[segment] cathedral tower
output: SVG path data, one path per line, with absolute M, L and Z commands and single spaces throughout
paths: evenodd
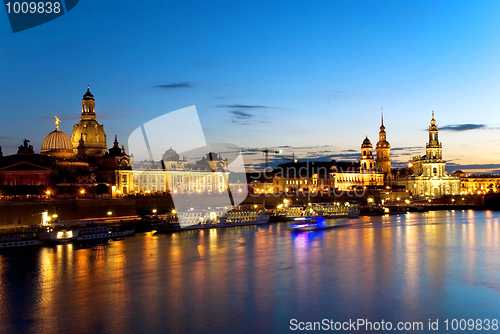
M 95 98 L 89 90 L 89 86 L 87 86 L 87 91 L 83 96 L 82 102 L 81 119 L 78 124 L 75 124 L 72 132 L 71 139 L 74 155 L 81 155 L 82 151 L 82 145 L 84 148 L 84 152 L 87 157 L 98 157 L 102 156 L 107 152 L 106 135 L 104 131 L 103 126 L 96 121 L 95 106 Z M 79 142 L 83 139 L 83 145 Z M 80 145 L 80 153 L 78 149 Z
M 434 111 L 432 111 L 432 118 L 431 123 L 428 130 L 429 134 L 429 141 L 426 145 L 426 158 L 429 160 L 433 160 L 435 161 L 442 160 L 442 146 L 438 139 L 438 128 L 436 124 L 436 120 L 434 118 Z
M 365 173 L 375 172 L 374 167 L 373 148 L 371 143 L 367 136 L 366 137 L 361 146 L 360 172 Z
M 384 173 L 384 177 L 387 184 L 392 178 L 391 169 L 390 148 L 390 144 L 386 139 L 386 135 L 385 128 L 383 122 L 383 108 L 382 110 L 381 123 L 379 135 L 379 140 L 376 146 L 376 162 L 378 171 Z

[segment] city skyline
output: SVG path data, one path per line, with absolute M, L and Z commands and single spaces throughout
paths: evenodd
M 271 8 L 262 3 L 234 8 L 225 3 L 205 5 L 152 3 L 157 13 L 146 12 L 139 4 L 125 3 L 119 9 L 107 4 L 84 2 L 59 19 L 23 32 L 11 34 L 6 15 L 0 18 L 1 37 L 3 45 L 0 86 L 1 112 L 0 142 L 4 155 L 14 154 L 23 138 L 29 138 L 38 153 L 44 137 L 53 129 L 54 116 L 61 117 L 61 131 L 69 133 L 80 116 L 80 100 L 88 82 L 95 97 L 97 118 L 111 138 L 117 133 L 120 143 L 125 144 L 132 130 L 156 116 L 195 104 L 208 142 L 232 143 L 244 147 L 279 148 L 289 158 L 293 152 L 298 159 L 316 159 L 359 160 L 360 146 L 366 134 L 375 144 L 380 124 L 380 108 L 384 107 L 384 121 L 395 167 L 401 166 L 413 156 L 425 153 L 426 132 L 431 116 L 431 110 L 435 112 L 448 171 L 456 169 L 487 172 L 500 170 L 496 147 L 500 125 L 498 93 L 500 67 L 496 61 L 500 48 L 494 33 L 500 25 L 496 19 L 500 5 L 494 1 L 475 4 L 441 2 L 398 3 L 370 2 L 343 4 L 317 3 L 304 6 L 292 3 Z M 263 154 L 246 154 L 246 161 L 263 163 Z M 270 154 L 271 164 L 286 162 Z M 91 10 L 98 4 L 100 11 Z

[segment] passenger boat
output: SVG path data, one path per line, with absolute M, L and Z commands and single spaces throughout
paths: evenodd
M 260 212 L 256 210 L 233 210 L 226 212 L 214 209 L 217 211 L 209 211 L 205 215 L 193 214 L 196 218 L 193 220 L 182 220 L 182 217 L 171 216 L 161 223 L 155 225 L 154 228 L 158 233 L 167 233 L 186 230 L 191 230 L 217 228 L 236 226 L 257 225 L 269 223 L 270 214 Z M 219 212 L 219 215 L 214 215 Z
M 50 225 L 48 226 L 41 226 L 39 229 L 38 236 L 39 240 L 44 241 L 50 243 L 63 243 L 68 242 L 74 240 L 78 237 L 78 230 L 69 229 L 64 226 L 54 225 Z
M 281 203 L 274 211 L 271 217 L 271 221 L 289 221 L 295 218 L 305 217 L 312 214 L 308 211 L 310 211 L 311 207 L 297 206 L 283 206 Z
M 303 218 L 296 218 L 294 219 L 292 224 L 288 225 L 289 229 L 293 232 L 303 232 L 314 231 L 324 229 L 326 228 L 325 218 L 323 217 L 305 217 Z
M 347 202 L 343 205 L 339 203 L 321 203 L 313 204 L 312 208 L 316 215 L 320 217 L 324 217 L 328 219 L 343 218 L 354 218 L 359 217 L 360 211 L 358 204 L 352 204 Z
M 255 210 L 233 210 L 225 213 L 218 217 L 220 225 L 234 226 L 239 225 L 256 225 L 268 223 L 270 218 L 270 214 L 264 214 Z
M 30 229 L 26 231 L 8 231 L 5 233 L 0 234 L 0 249 L 21 247 L 42 245 L 44 242 L 39 239 L 37 230 Z
M 346 202 L 345 204 L 337 203 L 316 203 L 305 206 L 290 206 L 284 207 L 281 205 L 277 207 L 272 216 L 271 220 L 276 221 L 291 221 L 297 218 L 312 217 L 323 217 L 328 219 L 345 218 L 357 218 L 360 214 L 360 210 L 359 205 Z
M 88 227 L 79 228 L 78 231 L 77 241 L 87 241 L 99 239 L 109 239 L 122 237 L 126 236 L 131 235 L 135 232 L 135 229 L 125 226 L 86 226 Z

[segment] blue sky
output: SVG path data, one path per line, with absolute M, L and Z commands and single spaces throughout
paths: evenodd
M 110 147 L 115 133 L 124 145 L 130 133 L 140 125 L 165 113 L 193 105 L 197 108 L 207 141 L 230 143 L 246 147 L 282 147 L 285 155 L 316 159 L 334 157 L 340 160 L 353 160 L 366 134 L 376 144 L 380 122 L 380 107 L 384 108 L 387 138 L 394 149 L 393 160 L 401 163 L 424 151 L 431 111 L 435 110 L 445 157 L 452 167 L 474 170 L 500 169 L 500 60 L 500 1 L 327 1 L 323 2 L 263 1 L 242 2 L 136 1 L 81 1 L 75 8 L 58 19 L 28 30 L 12 34 L 5 11 L 0 16 L 0 144 L 5 154 L 13 154 L 23 138 L 28 138 L 39 152 L 44 136 L 54 129 L 54 114 L 61 118 L 60 128 L 69 135 L 80 114 L 80 102 L 88 81 L 95 97 L 98 121 L 104 124 Z M 250 162 L 260 162 L 263 155 L 247 155 Z

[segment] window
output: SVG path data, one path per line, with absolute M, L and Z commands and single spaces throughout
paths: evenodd
M 436 174 L 437 174 L 437 169 L 435 166 L 433 169 L 433 173 Z

